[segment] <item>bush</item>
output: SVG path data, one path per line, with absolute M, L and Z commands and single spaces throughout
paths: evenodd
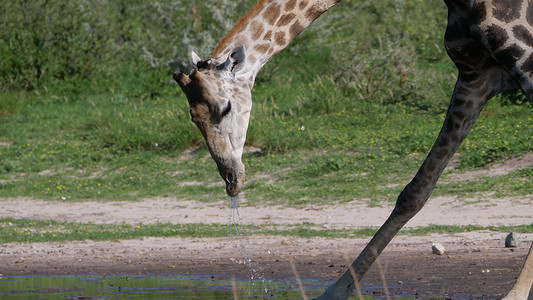
M 0 2 L 2 21 L 0 25 L 0 88 L 4 90 L 30 90 L 46 86 L 56 88 L 78 90 L 90 84 L 90 90 L 116 88 L 116 77 L 127 78 L 130 84 L 123 89 L 141 84 L 148 94 L 154 94 L 170 82 L 172 72 L 178 68 L 190 68 L 189 53 L 192 48 L 205 57 L 214 47 L 216 42 L 231 26 L 236 18 L 249 5 L 226 0 L 190 1 L 174 1 L 166 0 L 145 2 L 141 0 L 110 0 L 94 1 L 88 0 L 74 1 L 60 0 L 56 1 L 38 0 L 33 1 L 16 0 Z
M 433 109 L 440 113 L 445 110 L 453 83 L 448 77 L 444 81 L 441 75 L 445 72 L 455 72 L 453 66 L 447 57 L 442 46 L 442 36 L 445 28 L 446 12 L 444 5 L 440 3 L 437 10 L 435 4 L 419 0 L 402 1 L 392 0 L 385 0 L 376 2 L 366 2 L 362 5 L 352 1 L 343 2 L 344 8 L 332 19 L 333 25 L 340 33 L 347 36 L 331 57 L 337 69 L 333 75 L 337 84 L 357 99 L 375 101 L 383 104 L 402 103 L 426 110 Z

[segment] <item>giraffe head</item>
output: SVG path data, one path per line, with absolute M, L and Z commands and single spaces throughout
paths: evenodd
M 192 61 L 196 68 L 191 70 L 188 75 L 178 71 L 174 74 L 174 78 L 186 95 L 189 103 L 191 119 L 197 125 L 206 141 L 210 153 L 217 165 L 220 174 L 226 184 L 226 191 L 229 196 L 235 196 L 239 193 L 245 179 L 245 168 L 241 160 L 252 105 L 250 89 L 248 83 L 236 76 L 243 67 L 245 62 L 244 46 L 238 46 L 230 52 L 227 57 L 202 60 L 193 51 L 191 55 Z

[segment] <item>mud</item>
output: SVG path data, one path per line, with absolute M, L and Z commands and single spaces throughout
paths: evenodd
M 527 246 L 515 249 L 508 249 L 503 246 L 504 235 L 500 233 L 486 232 L 466 235 L 433 235 L 424 237 L 398 236 L 380 258 L 380 263 L 373 266 L 361 282 L 363 294 L 386 297 L 386 286 L 392 298 L 405 296 L 422 298 L 433 297 L 460 299 L 500 298 L 512 286 L 527 252 Z M 77 242 L 64 244 L 52 243 L 19 244 L 13 243 L 0 246 L 0 272 L 4 275 L 96 275 L 129 274 L 209 275 L 216 279 L 249 279 L 249 269 L 229 238 L 143 238 L 145 239 L 110 242 Z M 271 237 L 249 237 L 250 246 L 248 252 L 255 265 L 259 266 L 267 279 L 294 281 L 297 276 L 303 279 L 318 279 L 333 281 L 346 270 L 347 261 L 351 261 L 366 243 L 366 239 L 331 239 L 317 238 L 310 239 Z M 431 254 L 431 242 L 439 240 L 448 249 L 444 255 Z M 292 272 L 289 260 L 295 263 L 297 273 Z M 520 235 L 525 239 L 532 239 L 533 235 Z M 380 280 L 382 272 L 386 282 Z

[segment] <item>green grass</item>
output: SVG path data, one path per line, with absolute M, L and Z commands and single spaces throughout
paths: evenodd
M 33 10 L 24 12 L 19 4 L 2 4 L 8 14 L 1 35 L 0 51 L 6 59 L 0 73 L 0 192 L 2 196 L 71 201 L 96 200 L 135 200 L 149 197 L 170 196 L 182 200 L 217 201 L 224 197 L 224 188 L 199 132 L 189 119 L 187 100 L 170 76 L 176 68 L 189 68 L 187 53 L 189 46 L 205 56 L 232 22 L 250 6 L 252 1 L 239 2 L 229 1 L 222 21 L 216 0 L 199 3 L 202 15 L 193 16 L 194 22 L 167 22 L 191 18 L 191 3 L 184 1 L 141 2 L 103 1 L 101 10 L 61 1 L 46 7 L 46 1 L 31 2 Z M 249 205 L 286 205 L 327 204 L 350 201 L 366 201 L 370 206 L 393 200 L 415 173 L 439 132 L 455 80 L 456 70 L 444 52 L 441 39 L 446 23 L 445 4 L 416 0 L 361 3 L 347 0 L 323 15 L 284 51 L 270 61 L 259 74 L 253 92 L 254 103 L 246 145 L 262 149 L 261 153 L 244 153 L 243 161 L 247 167 L 247 180 L 243 190 Z M 461 148 L 456 173 L 488 166 L 493 163 L 533 151 L 532 104 L 518 93 L 508 93 L 491 100 Z M 479 192 L 497 197 L 529 197 L 532 193 L 530 166 L 499 177 L 477 179 L 471 182 L 446 182 L 437 186 L 435 195 L 475 196 Z M 56 43 L 42 44 L 47 28 Z M 57 18 L 58 11 L 67 11 L 74 17 L 68 20 Z M 33 15 L 41 7 L 50 14 Z M 74 49 L 67 46 L 76 40 L 82 41 Z M 160 3 L 165 3 L 165 11 L 156 11 Z M 188 156 L 182 156 L 186 149 L 196 149 Z M 29 25 L 18 22 L 25 14 Z M 33 36 L 34 40 L 23 40 L 23 36 Z M 82 57 L 93 57 L 88 64 Z
M 493 177 L 483 176 L 474 180 L 458 181 L 444 181 L 445 183 L 438 186 L 433 195 L 445 195 L 456 194 L 475 198 L 476 194 L 489 193 L 493 193 L 491 197 L 495 198 L 516 197 L 529 197 L 533 188 L 533 182 L 531 181 L 533 169 L 531 168 L 521 168 L 504 175 Z
M 174 115 L 167 112 L 172 101 L 144 102 L 143 115 L 130 104 L 118 109 L 126 121 L 112 116 L 112 110 L 104 108 L 108 100 L 101 97 L 103 103 L 87 104 L 85 115 L 79 117 L 84 108 L 82 102 L 62 104 L 58 112 L 56 103 L 27 106 L 18 115 L 3 119 L 3 143 L 0 147 L 0 188 L 4 197 L 27 197 L 76 200 L 90 199 L 107 200 L 123 200 L 162 196 L 176 196 L 180 199 L 209 201 L 218 200 L 223 197 L 223 188 L 214 164 L 203 144 L 187 159 L 179 159 L 182 151 L 178 146 L 190 144 L 177 141 L 179 129 Z M 250 203 L 297 205 L 311 203 L 328 203 L 361 199 L 394 200 L 395 196 L 414 174 L 437 136 L 444 114 L 434 114 L 401 104 L 383 105 L 372 102 L 362 102 L 359 107 L 316 116 L 296 114 L 291 118 L 280 116 L 271 120 L 256 120 L 262 116 L 254 114 L 250 131 L 249 144 L 263 148 L 263 152 L 244 154 L 243 161 L 247 166 L 247 182 L 243 191 Z M 530 140 L 533 135 L 529 107 L 504 106 L 494 101 L 487 108 L 460 150 L 459 171 L 488 165 L 505 157 L 514 157 L 531 150 Z M 530 167 L 499 177 L 478 179 L 474 183 L 454 182 L 437 186 L 435 194 L 470 195 L 475 192 L 497 192 L 498 196 L 531 194 Z M 197 131 L 186 117 L 183 123 L 195 145 L 199 140 Z M 95 107 L 109 115 L 96 121 L 98 113 Z M 254 135 L 255 127 L 262 122 L 266 126 Z M 267 131 L 276 131 L 277 135 L 266 135 Z M 136 131 L 129 137 L 123 131 Z M 164 123 L 176 129 L 166 130 Z M 260 104 L 254 107 L 261 110 Z
M 134 239 L 142 237 L 227 237 L 231 226 L 220 224 L 137 224 L 102 224 L 69 222 L 63 221 L 3 218 L 0 221 L 0 244 L 15 242 L 56 242 L 79 241 L 83 240 L 102 241 L 126 239 Z M 370 227 L 355 229 L 327 229 L 312 223 L 303 223 L 294 225 L 247 225 L 242 227 L 248 235 L 290 236 L 308 238 L 313 237 L 336 238 L 371 237 L 378 229 Z M 532 232 L 533 224 L 529 225 L 511 226 L 462 226 L 432 225 L 411 229 L 404 229 L 399 233 L 405 235 L 426 235 L 435 233 L 444 234 L 450 234 L 477 231 L 516 232 L 521 233 Z

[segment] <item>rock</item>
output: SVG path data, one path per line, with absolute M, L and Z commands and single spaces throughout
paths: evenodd
M 508 234 L 505 240 L 505 247 L 510 248 L 515 248 L 520 246 L 520 241 L 517 236 L 514 232 L 512 232 Z
M 433 254 L 442 255 L 445 253 L 445 250 L 444 246 L 438 243 L 433 243 L 432 246 L 432 250 Z

